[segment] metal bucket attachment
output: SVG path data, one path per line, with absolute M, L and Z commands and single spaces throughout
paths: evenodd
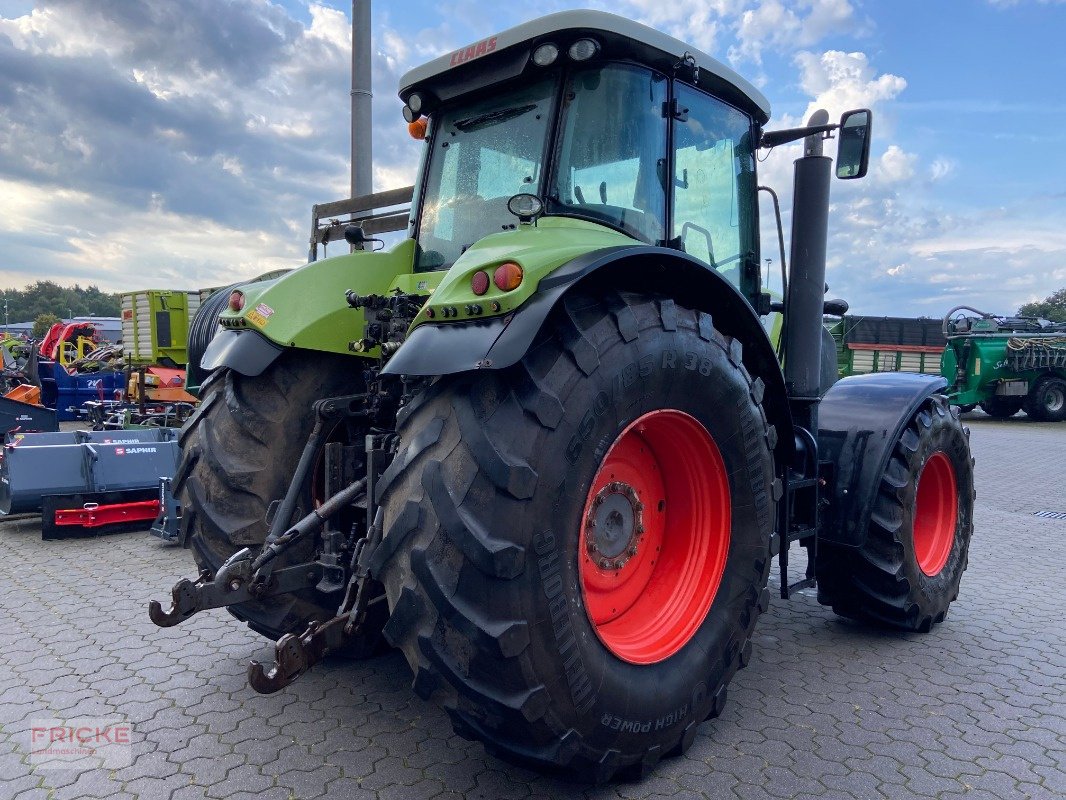
M 163 429 L 130 431 L 74 432 L 77 443 L 43 444 L 56 439 L 56 434 L 28 434 L 17 441 L 5 445 L 0 466 L 0 514 L 22 513 L 42 510 L 42 497 L 147 491 L 148 499 L 155 496 L 160 478 L 171 478 L 176 471 L 180 449 L 171 432 Z M 109 502 L 123 502 L 123 497 L 119 497 Z
M 4 397 L 0 397 L 0 433 L 15 430 L 42 431 L 58 431 L 58 426 L 56 411 L 42 406 L 35 405 Z

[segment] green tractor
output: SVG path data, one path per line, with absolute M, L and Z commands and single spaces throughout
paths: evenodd
M 844 615 L 907 631 L 926 631 L 943 619 L 959 588 L 972 529 L 973 473 L 967 433 L 948 405 L 940 376 L 880 373 L 836 381 L 833 347 L 824 345 L 823 312 L 844 313 L 846 303 L 825 300 L 825 251 L 833 159 L 822 155 L 823 141 L 838 136 L 837 178 L 861 178 L 868 167 L 871 117 L 867 110 L 849 112 L 835 125 L 820 111 L 805 128 L 768 132 L 769 103 L 751 83 L 689 45 L 621 17 L 575 10 L 529 22 L 428 63 L 403 77 L 399 91 L 410 128 L 426 143 L 404 242 L 376 253 L 366 225 L 345 230 L 356 252 L 310 263 L 279 278 L 234 288 L 205 355 L 201 407 L 181 434 L 184 456 L 174 482 L 183 510 L 180 533 L 201 573 L 174 586 L 170 608 L 150 604 L 157 625 L 176 625 L 203 608 L 222 607 L 277 642 L 275 665 L 250 664 L 249 681 L 258 692 L 279 691 L 328 654 L 372 655 L 384 641 L 404 651 L 417 693 L 444 705 L 456 731 L 511 761 L 592 781 L 643 773 L 690 746 L 702 721 L 721 714 L 730 680 L 751 659 L 753 627 L 770 602 L 769 573 L 777 557 L 782 598 L 817 584 L 819 601 Z M 780 301 L 766 293 L 760 263 L 757 151 L 801 139 L 805 154 L 796 161 L 789 281 Z M 808 549 L 806 572 L 789 580 L 790 544 Z

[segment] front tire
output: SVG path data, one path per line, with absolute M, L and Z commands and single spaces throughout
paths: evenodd
M 1036 381 L 1026 398 L 1024 407 L 1027 415 L 1031 418 L 1039 421 L 1056 422 L 1066 420 L 1066 380 L 1055 376 L 1046 376 Z
M 929 631 L 933 625 L 944 620 L 950 604 L 957 598 L 962 575 L 967 565 L 968 547 L 973 528 L 974 483 L 968 431 L 942 395 L 928 399 L 912 418 L 896 442 L 878 487 L 864 543 L 856 548 L 819 542 L 817 573 L 819 602 L 845 617 L 869 621 L 911 631 Z
M 718 334 L 708 316 L 659 300 L 611 292 L 601 296 L 567 296 L 543 335 L 521 362 L 508 370 L 459 375 L 439 380 L 398 421 L 402 447 L 383 479 L 384 539 L 375 556 L 393 614 L 383 633 L 409 659 L 417 693 L 442 700 L 459 734 L 483 741 L 490 752 L 520 763 L 586 780 L 605 781 L 620 771 L 643 773 L 664 756 L 685 751 L 703 720 L 722 712 L 728 681 L 749 656 L 753 625 L 768 601 L 769 544 L 774 516 L 772 447 L 777 438 L 761 407 L 763 384 L 743 368 L 741 343 Z M 611 580 L 630 584 L 630 592 L 610 592 Z M 700 577 L 685 584 L 683 566 Z M 596 540 L 596 527 L 612 529 Z

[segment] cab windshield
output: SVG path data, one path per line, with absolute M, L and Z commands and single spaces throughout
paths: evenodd
M 444 112 L 436 123 L 425 179 L 425 189 L 417 236 L 420 250 L 416 267 L 419 271 L 437 270 L 452 265 L 472 243 L 517 221 L 507 210 L 507 199 L 520 192 L 538 192 L 557 78 L 549 78 L 534 84 L 494 95 L 481 101 Z

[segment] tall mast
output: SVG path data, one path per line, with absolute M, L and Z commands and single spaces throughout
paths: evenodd
M 371 37 L 371 0 L 352 0 L 352 59 L 351 92 L 351 197 L 371 194 L 373 187 L 372 166 L 373 162 L 372 145 L 372 60 Z

